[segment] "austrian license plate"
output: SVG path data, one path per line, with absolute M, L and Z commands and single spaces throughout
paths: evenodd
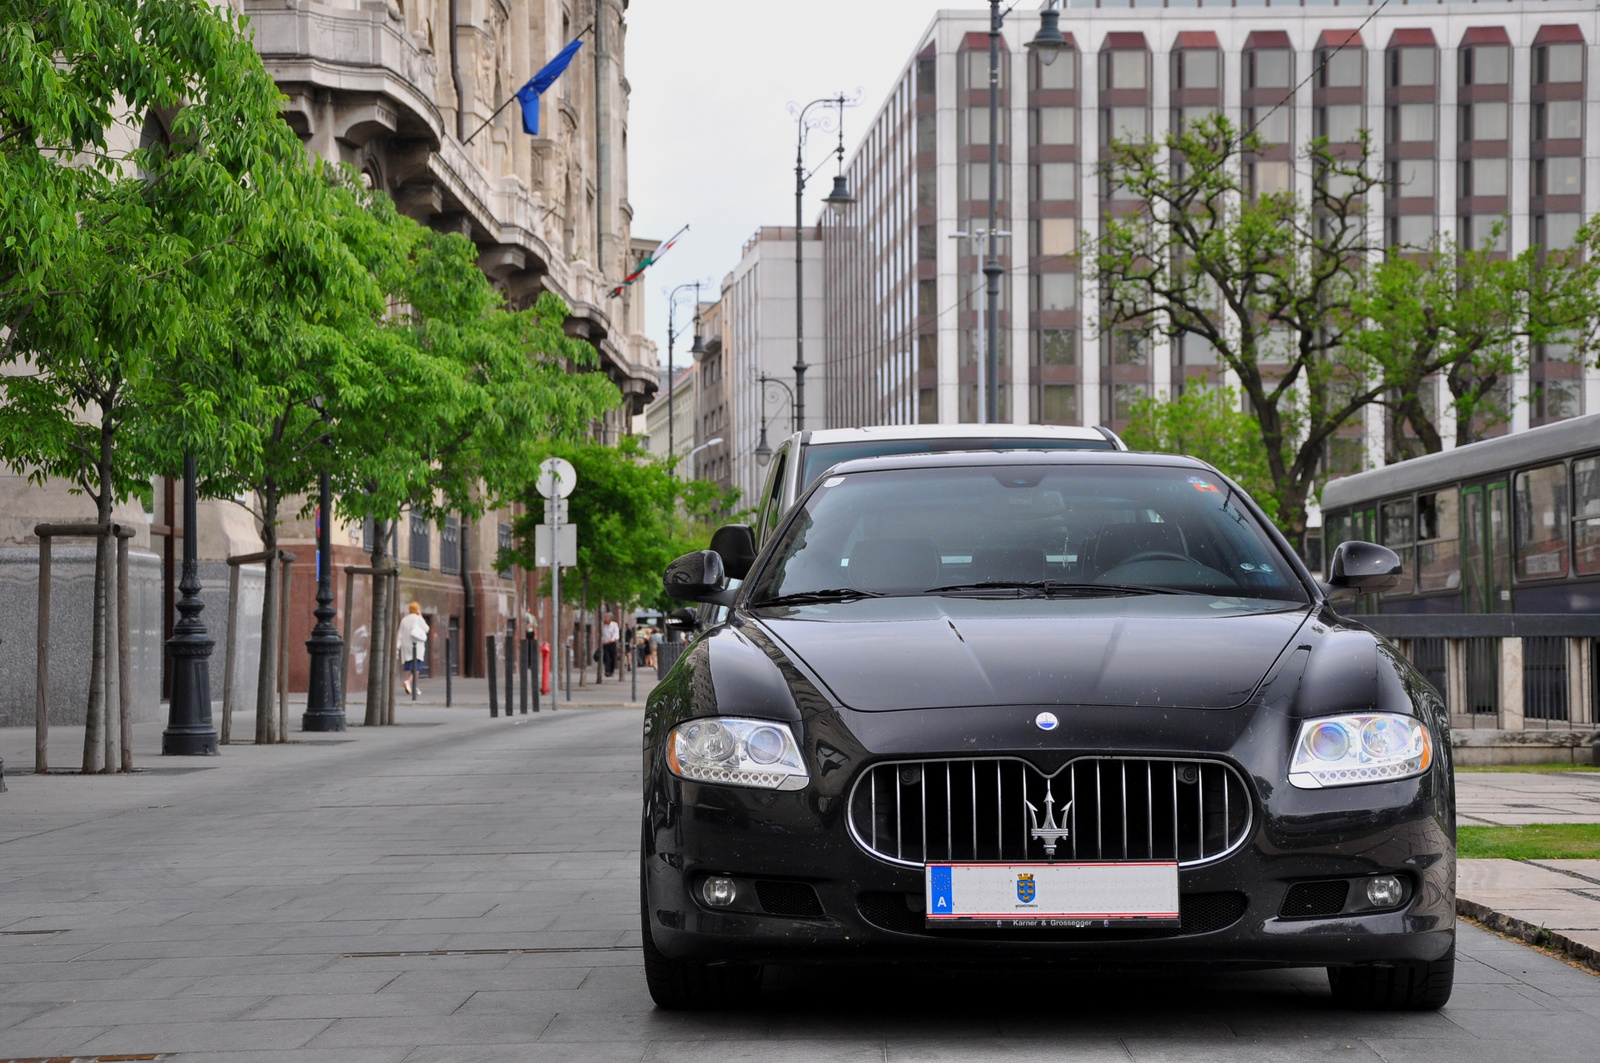
M 1162 927 L 1179 925 L 1178 865 L 1174 862 L 1098 862 L 1094 863 L 930 864 L 925 871 L 927 925 L 1042 927 L 1138 926 Z

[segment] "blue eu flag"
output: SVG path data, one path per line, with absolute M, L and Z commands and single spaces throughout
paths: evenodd
M 524 85 L 515 95 L 522 107 L 523 127 L 526 133 L 537 136 L 539 132 L 539 109 L 540 96 L 554 83 L 570 64 L 582 44 L 581 37 L 571 42 Z

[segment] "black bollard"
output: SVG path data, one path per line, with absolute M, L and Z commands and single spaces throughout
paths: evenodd
M 515 714 L 515 640 L 508 636 L 504 656 L 505 681 L 506 701 L 506 714 L 508 718 Z
M 499 716 L 498 708 L 496 680 L 495 642 L 494 635 L 486 636 L 486 656 L 490 711 L 491 719 Z
M 521 715 L 527 715 L 529 711 L 529 692 L 530 664 L 527 654 L 527 645 L 526 640 L 520 640 L 518 643 L 517 654 L 519 662 L 520 684 L 519 710 Z
M 445 695 L 446 707 L 452 707 L 452 665 L 454 652 L 453 637 L 447 634 L 445 642 Z

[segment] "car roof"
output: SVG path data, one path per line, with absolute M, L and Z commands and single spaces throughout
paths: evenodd
M 808 432 L 804 441 L 807 445 L 869 440 L 894 440 L 990 438 L 1005 437 L 1021 439 L 1073 439 L 1104 442 L 1107 438 L 1099 429 L 1092 427 L 1066 426 L 968 423 L 964 424 L 927 424 L 868 426 L 852 428 L 819 429 Z
M 862 458 L 839 463 L 829 470 L 830 475 L 849 473 L 903 469 L 1035 465 L 1124 465 L 1186 468 L 1214 472 L 1213 467 L 1195 458 L 1180 455 L 1143 452 L 1084 450 L 1054 451 L 1030 451 L 1003 452 L 981 451 L 964 451 Z

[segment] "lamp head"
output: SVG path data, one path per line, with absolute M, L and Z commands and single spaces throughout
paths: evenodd
M 840 212 L 846 207 L 857 201 L 851 192 L 847 176 L 841 173 L 835 176 L 833 187 L 829 195 L 822 201 L 836 212 Z
M 1059 10 L 1054 5 L 1041 12 L 1040 28 L 1034 37 L 1025 46 L 1037 55 L 1041 63 L 1048 66 L 1053 63 L 1067 43 L 1059 27 Z
M 768 443 L 765 424 L 762 424 L 758 445 L 754 450 L 753 455 L 758 465 L 764 467 L 770 462 L 773 452 Z

